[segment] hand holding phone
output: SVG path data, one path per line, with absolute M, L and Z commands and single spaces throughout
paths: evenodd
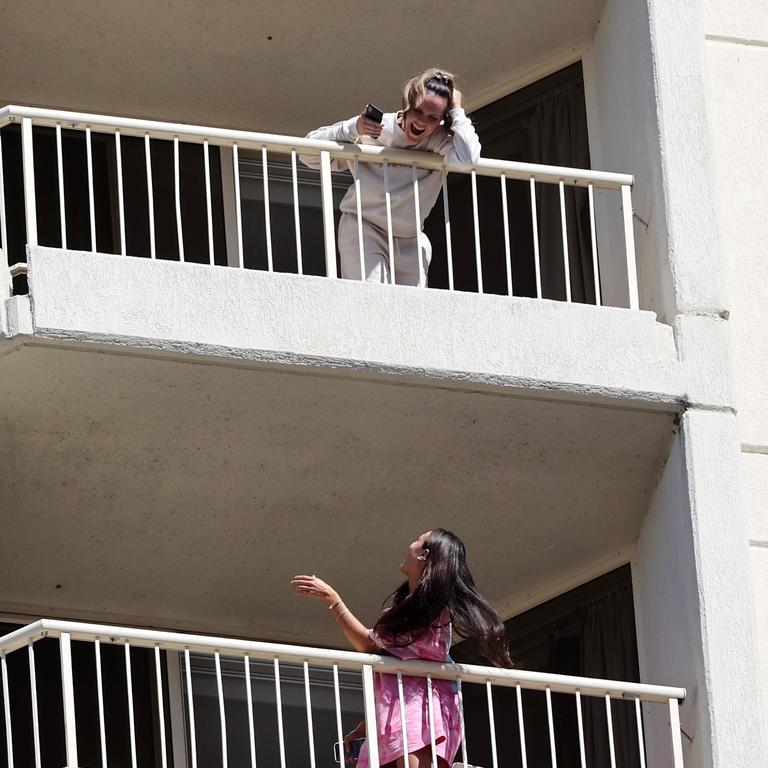
M 377 123 L 381 123 L 383 116 L 383 111 L 374 105 L 368 104 L 364 113 L 367 118 Z
M 344 762 L 348 764 L 352 764 L 356 763 L 359 756 L 362 745 L 366 739 L 354 739 L 349 741 L 349 748 L 344 750 Z M 333 746 L 335 763 L 341 763 L 341 750 L 344 746 L 344 742 L 336 742 Z
M 359 135 L 366 135 L 376 138 L 381 134 L 383 113 L 382 110 L 371 104 L 367 104 L 357 121 L 357 130 Z

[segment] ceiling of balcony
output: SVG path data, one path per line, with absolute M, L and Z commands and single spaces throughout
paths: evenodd
M 465 539 L 478 584 L 506 616 L 620 563 L 633 543 L 670 444 L 675 414 L 472 391 L 314 369 L 304 370 L 121 353 L 109 348 L 73 349 L 54 344 L 22 346 L 0 357 L 0 414 L 0 496 L 3 513 L 0 610 L 184 628 L 265 638 L 339 644 L 340 639 L 322 607 L 293 597 L 287 582 L 297 572 L 317 573 L 334 583 L 365 621 L 374 619 L 383 596 L 399 582 L 398 566 L 410 540 L 435 525 L 453 529 Z
M 401 82 L 417 71 L 434 64 L 457 72 L 471 107 L 500 96 L 509 83 L 589 39 L 596 28 L 604 0 L 451 0 L 447 2 L 309 2 L 162 2 L 152 0 L 52 3 L 47 0 L 29 0 L 0 8 L 3 45 L 0 54 L 0 105 L 15 103 L 296 134 L 358 112 L 368 100 L 386 109 L 398 108 Z

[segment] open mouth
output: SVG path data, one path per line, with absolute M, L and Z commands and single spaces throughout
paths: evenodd
M 411 133 L 415 136 L 419 136 L 423 135 L 426 129 L 424 128 L 417 128 L 416 126 L 412 125 L 410 127 Z

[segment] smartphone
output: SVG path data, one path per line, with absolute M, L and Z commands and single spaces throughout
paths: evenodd
M 370 119 L 377 123 L 381 123 L 383 116 L 383 111 L 371 104 L 367 104 L 365 112 L 365 116 Z
M 359 739 L 350 741 L 349 748 L 344 757 L 352 757 L 356 758 L 359 756 L 362 745 L 366 739 Z M 343 763 L 340 756 L 343 748 L 343 742 L 337 742 L 333 744 L 334 758 L 335 762 L 339 763 Z

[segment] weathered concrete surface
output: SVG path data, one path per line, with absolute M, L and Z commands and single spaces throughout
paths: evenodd
M 105 342 L 134 347 L 298 363 L 361 367 L 440 378 L 448 382 L 501 385 L 612 395 L 620 400 L 634 393 L 645 393 L 637 399 L 670 403 L 682 398 L 686 387 L 670 327 L 655 322 L 652 313 L 558 302 L 410 288 L 377 286 L 349 281 L 155 261 L 35 247 L 29 255 L 35 337 Z
M 460 87 L 470 99 L 486 96 L 541 62 L 541 57 L 567 50 L 589 38 L 598 24 L 602 0 L 519 0 L 512 6 L 504 0 L 484 0 L 479 24 L 477 7 L 471 3 L 452 3 L 444 7 L 418 3 L 359 2 L 352 8 L 341 0 L 299 0 L 286 5 L 261 2 L 227 4 L 226 9 L 200 0 L 189 0 L 180 7 L 143 0 L 128 4 L 107 0 L 96 5 L 86 0 L 73 0 L 64 6 L 31 0 L 24 6 L 6 5 L 1 12 L 5 40 L 0 71 L 0 104 L 25 103 L 84 111 L 305 135 L 308 130 L 358 113 L 368 101 L 388 110 L 399 109 L 403 81 L 428 66 L 445 66 L 461 76 Z
M 417 534 L 438 525 L 455 529 L 467 542 L 473 569 L 483 590 L 507 616 L 628 560 L 673 433 L 675 412 L 574 403 L 414 382 L 354 372 L 133 353 L 107 346 L 33 342 L 17 346 L 0 358 L 0 413 L 13 415 L 2 422 L 0 496 L 3 500 L 2 610 L 106 619 L 334 645 L 341 640 L 323 608 L 293 601 L 287 582 L 295 572 L 315 572 L 331 580 L 365 619 L 374 618 L 385 593 L 397 584 L 404 550 Z

